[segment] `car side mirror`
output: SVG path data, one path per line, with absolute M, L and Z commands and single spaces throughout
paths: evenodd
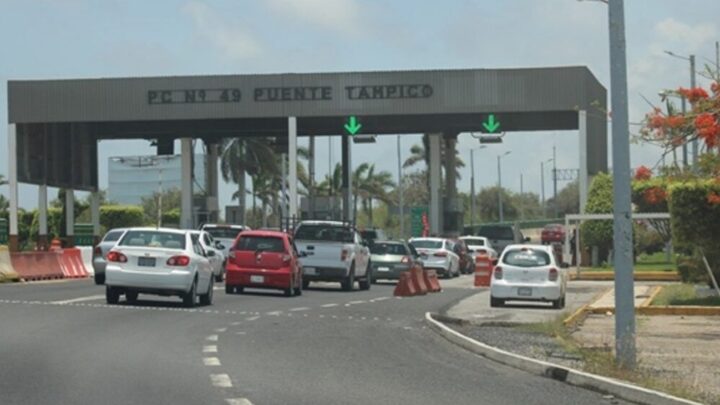
M 216 256 L 216 252 L 213 250 L 210 250 L 206 251 L 206 256 L 209 257 L 214 257 Z
M 567 269 L 569 268 L 569 264 L 567 262 L 563 262 L 560 264 L 560 268 L 563 269 Z

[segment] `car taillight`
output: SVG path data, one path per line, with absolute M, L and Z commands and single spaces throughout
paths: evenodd
M 127 262 L 127 258 L 123 253 L 115 251 L 110 251 L 107 255 L 106 259 L 110 262 L 114 262 L 125 263 Z
M 94 248 L 93 255 L 97 257 L 101 257 L 102 255 L 102 249 L 98 246 L 97 246 Z
M 549 271 L 549 281 L 557 281 L 558 277 L 558 270 L 555 268 L 550 268 Z
M 498 280 L 504 279 L 503 278 L 503 272 L 501 267 L 500 266 L 496 266 L 494 270 L 494 278 Z
M 290 254 L 285 254 L 282 256 L 283 264 L 283 265 L 287 265 L 286 266 L 291 264 L 292 256 L 288 255 Z
M 404 264 L 409 264 L 411 261 L 409 256 L 405 256 L 401 259 L 401 263 Z
M 166 263 L 169 266 L 173 266 L 182 267 L 187 266 L 190 262 L 190 258 L 187 256 L 182 255 L 180 256 L 174 256 L 169 258 Z
M 446 252 L 437 252 L 432 256 L 441 257 L 447 257 L 448 255 L 448 253 Z
M 348 257 L 349 253 L 350 252 L 346 249 L 342 249 L 341 254 L 341 261 L 346 261 Z

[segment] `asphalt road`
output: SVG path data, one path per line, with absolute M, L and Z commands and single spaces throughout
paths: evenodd
M 369 291 L 341 292 L 336 284 L 307 290 L 302 297 L 286 298 L 273 292 L 228 296 L 217 286 L 214 306 L 184 309 L 178 300 L 141 295 L 138 305 L 105 306 L 103 287 L 96 286 L 89 280 L 46 283 L 0 285 L 0 402 L 4 404 L 314 404 L 589 404 L 608 403 L 600 394 L 530 375 L 471 354 L 438 337 L 423 325 L 425 311 L 439 311 L 472 294 L 470 275 L 447 282 L 444 292 L 421 297 L 397 299 L 392 297 L 393 284 L 376 285 Z

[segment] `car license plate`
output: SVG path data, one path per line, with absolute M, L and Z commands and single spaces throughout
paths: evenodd
M 145 267 L 155 267 L 156 263 L 156 259 L 155 258 L 147 257 L 139 257 L 138 260 L 138 266 Z
M 252 275 L 250 278 L 250 282 L 253 283 L 264 283 L 264 276 L 260 276 Z
M 389 267 L 378 267 L 378 271 L 385 272 L 390 271 Z
M 532 288 L 526 287 L 520 287 L 522 288 L 518 288 L 518 296 L 527 297 L 532 296 Z
M 317 273 L 315 268 L 310 267 L 306 267 L 303 269 L 303 273 L 307 275 L 316 275 Z

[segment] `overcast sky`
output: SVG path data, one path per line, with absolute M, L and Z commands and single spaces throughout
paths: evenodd
M 600 2 L 569 0 L 451 0 L 437 1 L 385 0 L 231 0 L 223 1 L 175 0 L 0 0 L 0 45 L 4 53 L 0 66 L 0 121 L 7 122 L 6 80 L 21 79 L 309 72 L 457 68 L 497 68 L 587 65 L 605 87 L 609 89 L 607 7 Z M 649 108 L 642 95 L 656 102 L 658 90 L 689 84 L 689 63 L 663 54 L 664 49 L 680 54 L 697 54 L 699 65 L 715 59 L 715 41 L 720 40 L 720 0 L 626 0 L 630 119 L 638 123 Z M 503 185 L 518 191 L 522 173 L 526 190 L 540 192 L 540 161 L 551 158 L 553 145 L 557 146 L 558 168 L 577 168 L 577 131 L 510 133 L 503 145 L 494 145 L 475 153 L 476 183 L 479 189 L 497 183 L 496 154 L 512 151 L 503 161 Z M 354 165 L 366 161 L 397 175 L 395 137 L 382 137 L 378 144 L 355 146 Z M 146 141 L 102 141 L 99 148 L 101 189 L 107 187 L 107 160 L 108 156 L 154 153 Z M 661 155 L 657 148 L 633 144 L 631 151 L 632 166 L 655 165 Z M 469 153 L 479 145 L 469 134 L 462 134 L 458 148 L 467 165 L 458 188 L 469 191 Z M 318 141 L 318 178 L 323 178 L 329 165 L 327 137 Z M 7 175 L 7 125 L 0 126 L 0 173 Z M 29 208 L 37 204 L 36 187 L 21 186 L 20 205 Z M 418 134 L 403 136 L 402 158 L 407 157 L 411 144 L 420 142 Z M 220 206 L 229 204 L 234 185 L 221 184 Z M 338 161 L 340 141 L 335 139 L 333 158 Z M 546 180 L 546 195 L 552 194 L 550 182 Z

